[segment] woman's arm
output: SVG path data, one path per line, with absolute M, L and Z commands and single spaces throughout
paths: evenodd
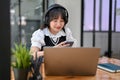
M 73 47 L 79 47 L 77 40 L 73 37 L 71 30 L 67 27 L 66 28 L 66 40 L 69 41 L 74 41 L 72 48 Z
M 36 54 L 37 52 L 37 57 L 43 56 L 43 51 L 41 51 L 41 46 L 45 45 L 44 40 L 44 34 L 42 30 L 39 29 L 37 30 L 32 34 L 31 41 L 31 45 L 30 52 L 32 56 L 33 54 L 34 59 Z

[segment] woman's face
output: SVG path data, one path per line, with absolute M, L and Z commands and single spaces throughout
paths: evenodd
M 63 19 L 62 19 L 60 15 L 57 19 L 52 19 L 54 20 L 50 21 L 50 31 L 52 34 L 56 34 L 57 33 L 64 27 L 65 23 Z

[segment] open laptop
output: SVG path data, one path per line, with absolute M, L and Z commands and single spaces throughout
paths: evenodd
M 47 47 L 45 48 L 44 49 L 44 57 L 45 71 L 45 75 L 48 76 L 72 76 L 87 75 L 95 75 L 96 73 L 97 68 L 98 60 L 100 53 L 100 48 L 53 48 Z

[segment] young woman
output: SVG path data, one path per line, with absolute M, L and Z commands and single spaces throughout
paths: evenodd
M 72 47 L 76 47 L 77 46 L 77 42 L 76 39 L 73 38 L 71 30 L 67 27 L 64 26 L 67 24 L 68 20 L 68 11 L 62 6 L 58 4 L 54 4 L 50 6 L 46 12 L 44 18 L 44 26 L 43 26 L 39 29 L 34 32 L 31 39 L 31 52 L 33 55 L 34 57 L 36 52 L 37 52 L 37 56 L 42 56 L 44 55 L 43 48 L 44 46 L 59 47 L 68 47 L 69 45 L 70 44 L 65 44 L 65 41 L 74 41 L 74 43 Z

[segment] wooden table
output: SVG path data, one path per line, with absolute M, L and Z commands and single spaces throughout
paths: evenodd
M 44 80 L 120 80 L 120 73 L 112 73 L 99 69 L 98 68 L 95 76 L 45 76 L 44 72 L 45 74 L 44 69 L 44 64 L 42 64 L 42 68 L 41 69 L 42 75 Z M 120 65 L 120 60 L 111 58 L 103 57 L 102 56 L 99 60 L 99 63 L 109 63 L 107 62 L 113 63 L 119 65 Z M 14 79 L 13 71 L 11 72 L 12 74 L 11 80 L 15 80 Z

